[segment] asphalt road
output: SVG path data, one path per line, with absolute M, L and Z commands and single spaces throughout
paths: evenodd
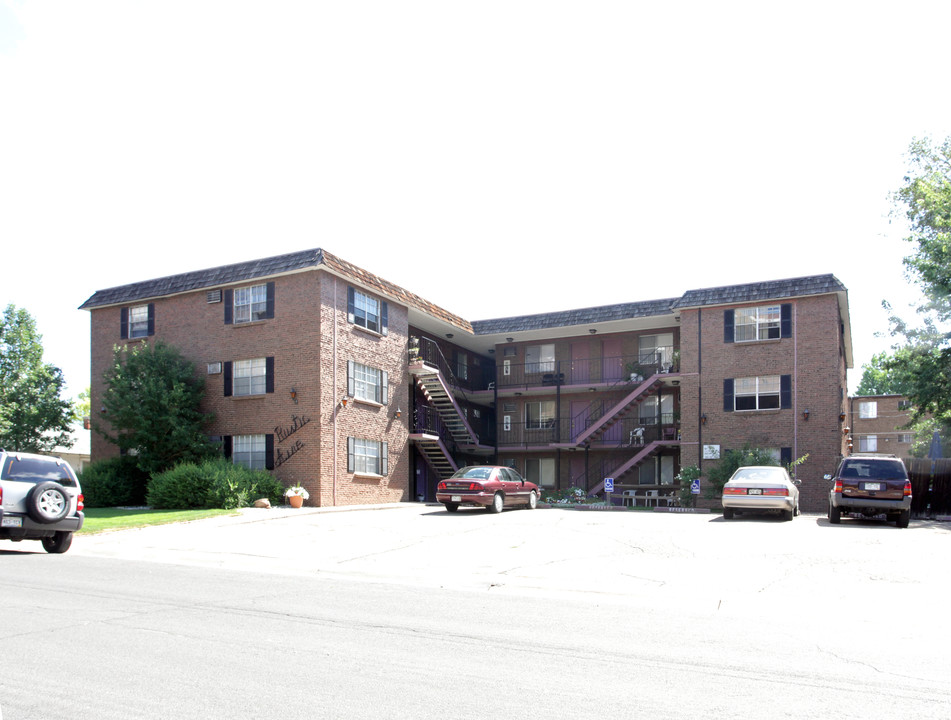
M 437 506 L 402 505 L 352 511 L 248 511 L 240 517 L 77 538 L 67 555 L 45 555 L 38 543 L 0 543 L 0 710 L 3 720 L 75 718 L 684 718 L 893 717 L 946 718 L 951 714 L 951 632 L 948 621 L 950 525 L 916 522 L 906 531 L 875 522 L 845 521 L 838 527 L 812 515 L 784 523 L 770 517 L 725 522 L 717 515 L 585 512 L 566 510 L 446 513 Z

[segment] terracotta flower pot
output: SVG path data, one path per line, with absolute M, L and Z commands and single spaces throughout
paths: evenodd
M 291 495 L 287 497 L 292 508 L 302 508 L 304 498 L 299 495 Z

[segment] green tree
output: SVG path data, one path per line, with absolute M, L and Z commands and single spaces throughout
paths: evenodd
M 888 369 L 890 362 L 896 357 L 904 357 L 909 351 L 905 348 L 901 348 L 893 355 L 883 351 L 873 356 L 870 362 L 863 365 L 863 372 L 860 383 L 856 390 L 856 395 L 908 395 L 913 388 L 913 379 L 908 377 L 900 366 Z
M 173 347 L 160 341 L 154 344 L 143 343 L 132 348 L 116 348 L 112 365 L 104 376 L 106 386 L 102 402 L 105 420 L 111 425 L 111 431 L 98 422 L 93 426 L 99 433 L 122 450 L 136 458 L 140 469 L 150 474 L 163 471 L 180 462 L 195 462 L 213 456 L 217 451 L 202 431 L 211 418 L 200 410 L 200 405 L 204 390 L 204 380 L 196 374 L 194 366 Z
M 777 466 L 780 464 L 770 451 L 747 445 L 741 450 L 727 450 L 717 464 L 707 471 L 707 481 L 705 495 L 708 499 L 714 498 L 719 499 L 722 495 L 723 487 L 735 471 L 740 467 L 759 465 Z
M 91 389 L 87 386 L 85 390 L 83 390 L 73 402 L 73 408 L 74 414 L 77 419 L 88 418 L 91 416 Z
M 899 317 L 892 317 L 893 335 L 904 336 L 905 345 L 881 364 L 884 371 L 909 380 L 905 393 L 915 406 L 916 418 L 929 414 L 940 420 L 951 416 L 951 335 L 944 329 L 951 320 L 951 137 L 935 147 L 928 139 L 914 139 L 909 148 L 910 170 L 895 197 L 896 205 L 902 208 L 909 224 L 910 234 L 905 240 L 914 246 L 914 252 L 904 259 L 907 275 L 922 291 L 926 301 L 917 309 L 923 323 L 915 328 Z
M 43 361 L 42 336 L 38 333 L 34 319 L 25 309 L 19 309 L 11 304 L 5 309 L 0 326 L 0 447 L 23 452 L 47 452 L 57 447 L 71 447 L 70 426 L 74 418 L 71 403 L 61 397 L 66 382 L 60 369 Z

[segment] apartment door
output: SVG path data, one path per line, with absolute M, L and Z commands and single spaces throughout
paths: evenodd
M 570 384 L 584 384 L 590 382 L 590 346 L 588 341 L 572 343 L 571 348 L 571 363 Z
M 570 405 L 571 421 L 571 425 L 570 432 L 572 441 L 588 428 L 589 423 L 591 406 L 590 401 L 584 400 L 572 400 Z
M 609 383 L 620 381 L 623 377 L 623 364 L 621 339 L 618 337 L 607 337 L 602 342 L 602 377 L 604 382 Z

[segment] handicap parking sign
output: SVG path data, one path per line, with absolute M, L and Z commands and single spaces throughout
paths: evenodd
M 614 492 L 614 478 L 605 478 L 604 483 L 604 490 L 606 493 L 610 493 Z
M 700 494 L 700 479 L 696 477 L 691 483 L 691 494 L 696 494 L 694 495 Z

